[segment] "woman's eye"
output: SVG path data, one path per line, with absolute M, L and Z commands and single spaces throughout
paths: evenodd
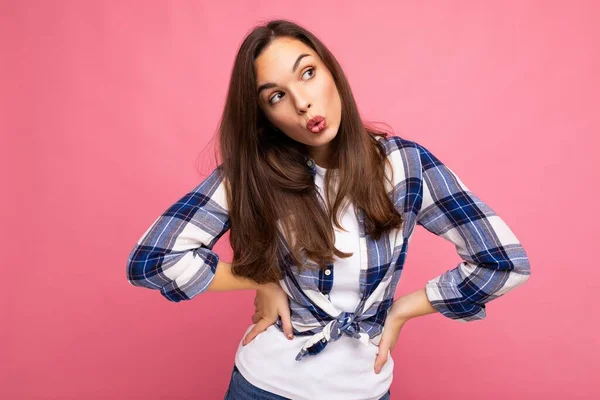
M 303 76 L 307 74 L 305 73 L 311 72 L 311 74 L 309 78 L 307 79 L 311 79 L 314 77 L 315 69 L 316 68 L 310 67 L 304 72 Z M 277 96 L 281 94 L 281 92 L 278 92 L 268 100 L 271 105 L 274 105 L 278 103 L 278 101 L 273 102 L 273 100 L 277 98 Z
M 310 67 L 310 68 L 306 70 L 306 72 L 302 75 L 304 76 L 307 72 L 311 71 L 309 72 L 312 72 L 311 77 L 311 79 L 313 75 L 314 77 L 314 68 Z
M 276 94 L 269 99 L 269 103 L 272 105 L 276 104 L 277 102 L 274 103 L 273 100 L 274 99 L 278 96 L 277 95 L 281 94 L 282 93 L 278 93 Z

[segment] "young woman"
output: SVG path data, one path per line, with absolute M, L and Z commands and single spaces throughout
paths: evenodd
M 367 127 L 361 119 L 347 80 L 334 56 L 311 32 L 287 20 L 274 20 L 249 32 L 236 56 L 219 133 L 221 162 L 200 184 L 167 209 L 146 231 L 129 256 L 126 274 L 131 284 L 157 290 L 170 301 L 189 300 L 206 291 L 257 290 L 256 311 L 237 352 L 226 399 L 389 399 L 394 366 L 391 354 L 401 329 L 408 319 L 438 311 L 448 318 L 463 322 L 484 319 L 486 303 L 527 281 L 531 271 L 525 251 L 511 230 L 494 211 L 471 192 L 452 170 L 419 143 Z M 417 225 L 455 244 L 462 263 L 431 280 L 420 290 L 393 300 L 412 234 Z M 234 254 L 231 265 L 220 260 L 211 248 L 228 229 Z

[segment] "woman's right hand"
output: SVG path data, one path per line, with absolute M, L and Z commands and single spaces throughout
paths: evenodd
M 278 283 L 270 283 L 262 285 L 257 291 L 254 302 L 255 306 L 255 313 L 252 317 L 252 321 L 256 324 L 246 336 L 243 341 L 244 346 L 250 342 L 260 333 L 264 331 L 278 320 L 279 316 L 281 316 L 284 333 L 290 340 L 293 338 L 293 331 L 290 319 L 290 315 L 289 302 L 287 294 Z

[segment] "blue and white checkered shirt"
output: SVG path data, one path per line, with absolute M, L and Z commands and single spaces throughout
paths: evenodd
M 530 276 L 530 261 L 519 241 L 503 220 L 487 205 L 468 189 L 455 173 L 423 146 L 414 141 L 391 135 L 386 137 L 376 137 L 385 150 L 393 171 L 386 165 L 386 174 L 392 178 L 393 186 L 386 182 L 386 188 L 397 210 L 405 218 L 401 228 L 389 231 L 376 240 L 364 233 L 364 210 L 355 207 L 359 225 L 360 278 L 359 287 L 361 300 L 353 313 L 339 310 L 328 300 L 335 276 L 334 263 L 325 270 L 306 269 L 301 273 L 290 257 L 288 242 L 280 235 L 279 264 L 285 275 L 280 284 L 289 296 L 292 326 L 295 336 L 310 336 L 296 358 L 317 354 L 343 334 L 356 338 L 367 346 L 369 340 L 378 346 L 387 314 L 394 300 L 395 290 L 401 276 L 410 239 L 416 224 L 453 243 L 462 262 L 426 283 L 426 294 L 433 307 L 446 317 L 462 322 L 484 319 L 486 315 L 485 304 L 524 283 Z M 166 210 L 147 230 L 130 253 L 127 266 L 127 278 L 132 285 L 158 290 L 169 301 L 189 300 L 204 292 L 215 276 L 219 256 L 211 250 L 215 243 L 230 227 L 222 168 L 218 167 L 195 188 Z M 314 176 L 316 171 L 313 159 L 306 158 L 307 166 Z M 281 318 L 274 324 L 283 332 Z M 306 264 L 317 265 L 312 260 L 306 259 Z

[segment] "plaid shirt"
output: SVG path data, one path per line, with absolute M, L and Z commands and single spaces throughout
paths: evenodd
M 335 276 L 334 264 L 329 264 L 326 270 L 305 269 L 301 274 L 291 258 L 288 243 L 280 232 L 278 260 L 285 277 L 279 282 L 289 297 L 292 326 L 295 336 L 309 336 L 295 360 L 317 354 L 343 334 L 358 339 L 364 344 L 379 344 L 386 316 L 394 300 L 395 290 L 401 276 L 409 243 L 415 226 L 420 225 L 428 231 L 453 243 L 462 261 L 455 267 L 428 281 L 425 288 L 427 296 L 433 307 L 446 317 L 462 322 L 484 319 L 486 315 L 485 304 L 524 283 L 530 276 L 530 261 L 519 241 L 503 220 L 486 204 L 470 191 L 454 172 L 423 146 L 414 141 L 391 135 L 386 137 L 377 137 L 392 165 L 392 171 L 386 165 L 386 175 L 393 177 L 393 186 L 386 182 L 386 189 L 397 210 L 405 218 L 401 228 L 389 231 L 376 240 L 364 233 L 364 210 L 355 206 L 359 227 L 360 276 L 359 280 L 360 300 L 354 313 L 339 310 L 328 300 Z M 188 300 L 204 292 L 214 277 L 219 257 L 211 248 L 230 226 L 221 165 L 195 188 L 166 210 L 146 231 L 130 253 L 127 266 L 127 279 L 133 285 L 157 290 L 170 301 Z M 307 156 L 306 163 L 314 178 L 316 171 L 314 160 Z M 283 332 L 282 323 L 280 319 L 274 324 Z M 316 265 L 314 261 L 304 258 L 305 264 Z

